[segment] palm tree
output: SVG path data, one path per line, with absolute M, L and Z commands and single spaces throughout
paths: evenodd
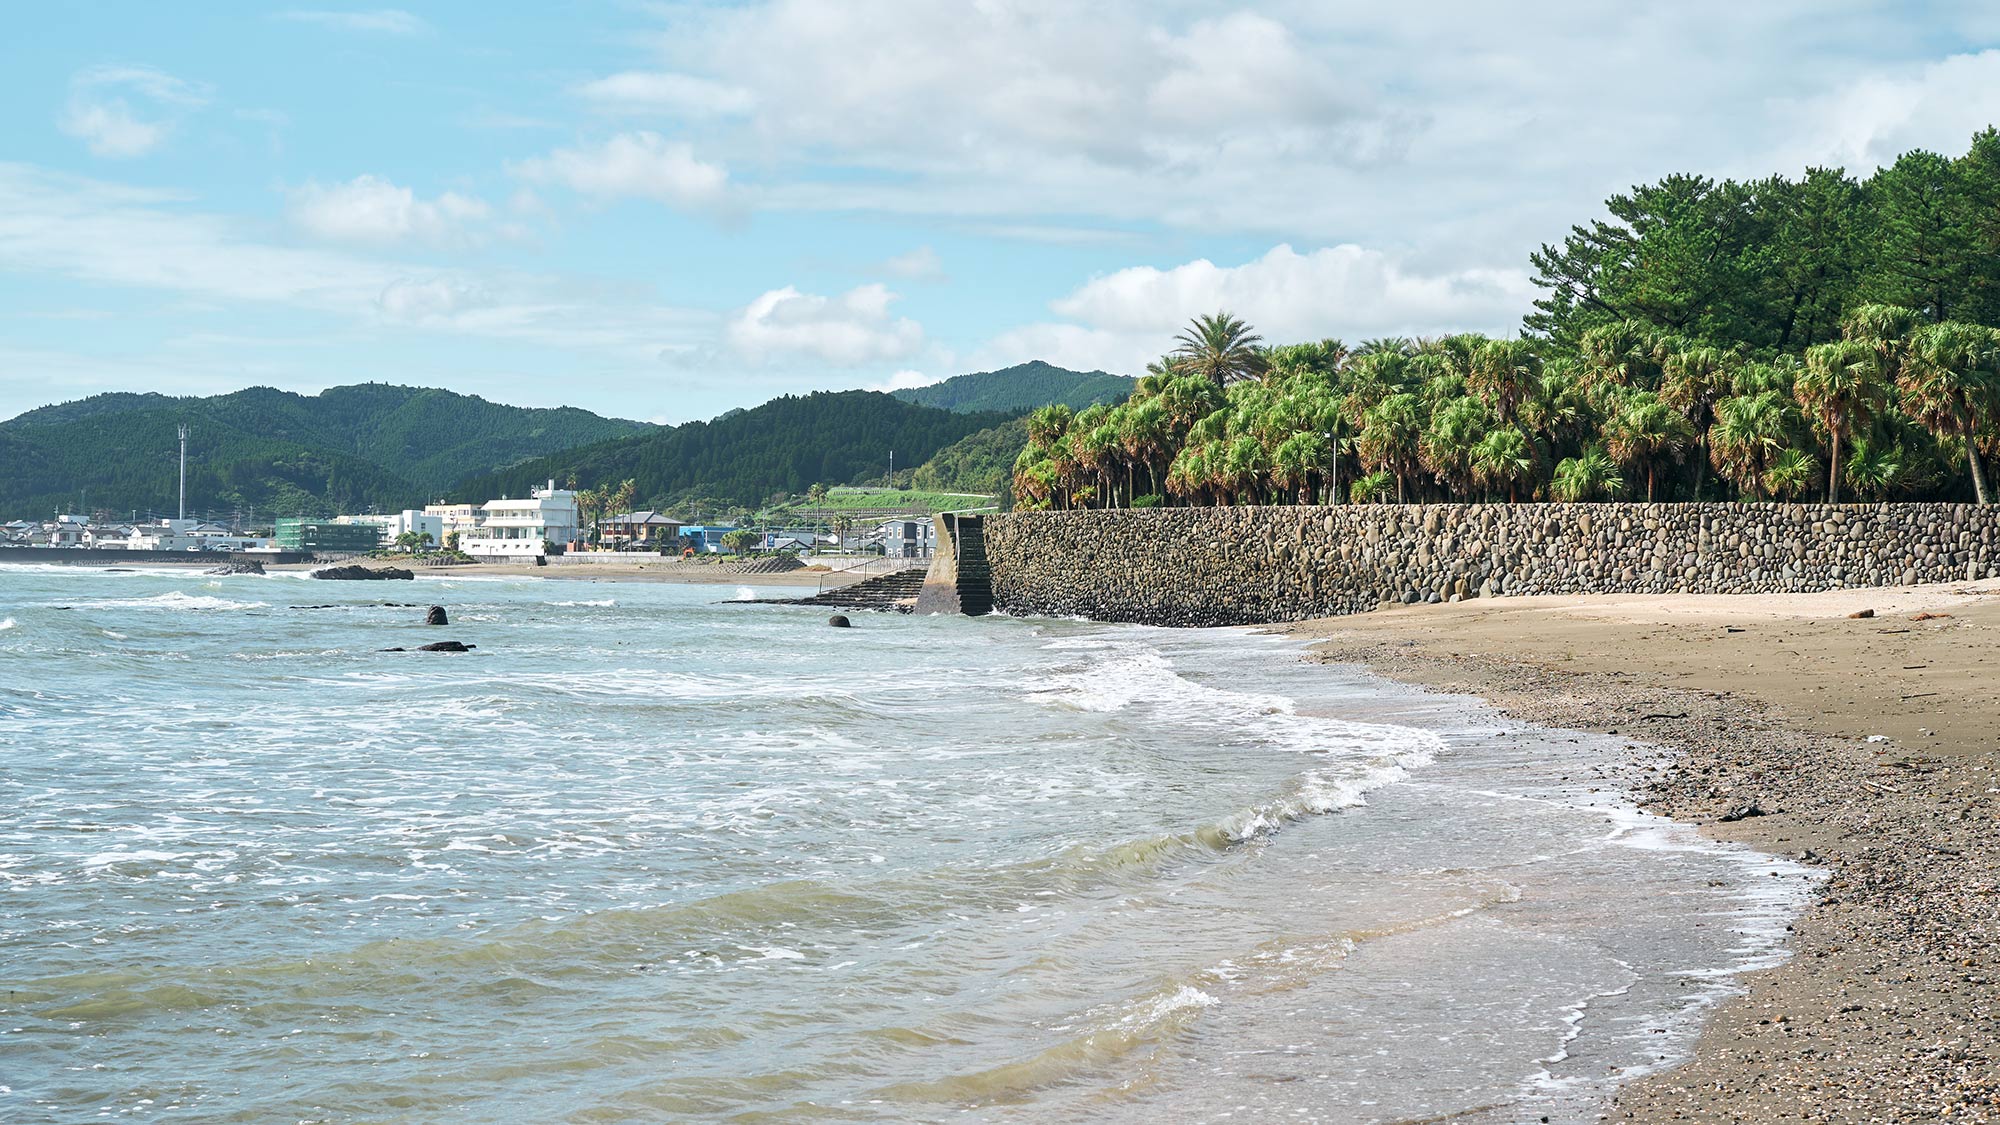
M 1915 330 L 1897 381 L 1905 411 L 1941 438 L 1963 441 L 1977 504 L 1989 504 L 1988 490 L 1979 455 L 1979 434 L 2000 411 L 2000 372 L 1996 372 L 1996 358 L 2000 358 L 2000 339 L 1987 327 L 1946 321 Z
M 1527 435 L 1515 426 L 1504 423 L 1486 434 L 1473 449 L 1471 461 L 1474 479 L 1485 488 L 1505 487 L 1510 503 L 1517 501 L 1519 483 L 1533 477 L 1536 461 L 1534 449 Z
M 1896 444 L 1856 438 L 1843 472 L 1844 479 L 1859 496 L 1877 499 L 1884 498 L 1901 483 L 1907 459 L 1903 450 Z
M 1684 416 L 1694 433 L 1699 447 L 1692 498 L 1699 501 L 1708 462 L 1708 432 L 1714 420 L 1714 407 L 1730 387 L 1729 357 L 1719 349 L 1703 346 L 1678 347 L 1667 354 L 1662 366 L 1661 400 Z
M 1170 423 L 1166 407 L 1156 398 L 1131 403 L 1120 415 L 1119 440 L 1129 464 L 1136 463 L 1145 466 L 1151 485 L 1151 494 L 1156 495 L 1161 491 L 1160 460 L 1171 439 Z M 1128 504 L 1132 488 L 1128 481 Z
M 1781 499 L 1794 500 L 1805 491 L 1819 474 L 1819 466 L 1815 458 L 1799 448 L 1786 448 L 1778 454 L 1763 475 L 1763 487 L 1770 494 Z
M 1395 478 L 1397 503 L 1406 502 L 1406 479 L 1419 468 L 1424 418 L 1418 396 L 1408 393 L 1398 393 L 1386 397 L 1367 413 L 1361 430 L 1355 441 L 1355 447 L 1364 464 L 1372 469 L 1390 472 Z
M 1619 410 L 1607 421 L 1604 429 L 1608 454 L 1622 465 L 1644 467 L 1647 481 L 1647 503 L 1655 501 L 1658 469 L 1663 461 L 1679 462 L 1683 457 L 1687 446 L 1693 439 L 1691 428 L 1683 416 L 1669 407 L 1652 391 L 1626 392 Z
M 1708 455 L 1718 473 L 1742 490 L 1759 499 L 1765 496 L 1764 474 L 1773 456 L 1784 446 L 1787 433 L 1784 399 L 1776 389 L 1723 398 L 1714 409 L 1716 420 L 1707 433 Z
M 1514 422 L 1521 404 L 1538 388 L 1543 364 L 1531 341 L 1521 340 L 1491 340 L 1484 343 L 1471 355 L 1467 381 L 1468 388 L 1482 399 L 1504 424 Z
M 1397 487 L 1397 481 L 1392 474 L 1384 470 L 1376 470 L 1361 477 L 1354 482 L 1350 491 L 1350 499 L 1357 504 L 1382 502 L 1392 497 Z
M 1332 444 L 1321 432 L 1305 431 L 1293 434 L 1278 446 L 1272 459 L 1273 484 L 1294 496 L 1300 505 L 1312 502 L 1314 482 L 1327 477 L 1333 459 Z
M 1419 442 L 1419 452 L 1423 464 L 1449 493 L 1462 497 L 1469 492 L 1474 477 L 1473 464 L 1474 452 L 1495 421 L 1485 404 L 1474 398 L 1459 398 L 1439 407 L 1434 413 Z
M 1580 341 L 1586 383 L 1593 385 L 1607 384 L 1651 390 L 1658 383 L 1659 365 L 1656 358 L 1659 346 L 1658 334 L 1634 321 L 1621 321 L 1601 325 L 1585 332 Z
M 1572 503 L 1613 497 L 1623 489 L 1624 481 L 1611 457 L 1602 448 L 1590 448 L 1578 456 L 1564 459 L 1556 468 L 1552 485 L 1552 493 L 1559 500 Z
M 1261 376 L 1269 364 L 1260 346 L 1263 338 L 1252 333 L 1247 324 L 1224 311 L 1196 318 L 1175 338 L 1178 346 L 1173 355 L 1178 370 L 1202 376 L 1220 387 Z
M 1813 346 L 1806 352 L 1806 370 L 1794 384 L 1794 393 L 1803 407 L 1830 440 L 1830 458 L 1827 482 L 1827 503 L 1838 504 L 1839 465 L 1842 438 L 1851 436 L 1857 428 L 1871 421 L 1887 398 L 1882 375 L 1882 358 L 1877 348 L 1858 341 L 1846 340 Z

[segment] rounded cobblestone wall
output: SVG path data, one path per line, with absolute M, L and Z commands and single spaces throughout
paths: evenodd
M 1687 504 L 1531 504 L 1523 505 L 1356 505 L 1321 507 L 1241 507 L 1012 513 L 987 517 L 985 537 L 997 609 L 1012 612 L 1179 626 L 1257 624 L 1359 612 L 1387 603 L 1533 594 L 1810 592 L 1836 588 L 1964 580 L 2000 570 L 2000 507 L 1941 504 L 1827 505 Z

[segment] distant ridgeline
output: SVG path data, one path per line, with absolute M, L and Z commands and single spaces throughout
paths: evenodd
M 892 449 L 897 466 L 916 468 L 946 446 L 1012 420 L 1008 412 L 959 413 L 912 404 L 878 392 L 848 391 L 779 397 L 748 411 L 733 411 L 709 422 L 694 422 L 600 442 L 535 459 L 464 481 L 454 492 L 466 500 L 522 493 L 547 479 L 588 483 L 633 480 L 637 497 L 662 505 L 691 500 L 704 507 L 760 505 L 779 492 L 802 494 L 816 484 L 848 484 L 887 476 Z
M 378 384 L 333 387 L 313 397 L 261 387 L 218 396 L 179 398 L 155 394 L 108 394 L 30 411 L 0 424 L 0 513 L 9 518 L 47 517 L 53 510 L 76 511 L 80 503 L 115 512 L 169 510 L 177 498 L 177 427 L 185 422 L 191 429 L 188 488 L 190 508 L 214 513 L 246 508 L 261 515 L 418 506 L 467 475 L 580 444 L 654 428 L 643 423 L 609 419 L 575 408 L 533 409 L 508 406 L 449 391 Z
M 961 412 L 998 411 L 1021 413 L 1044 405 L 1062 405 L 1079 410 L 1094 404 L 1119 402 L 1131 393 L 1135 380 L 1101 371 L 1076 372 L 1037 360 L 994 371 L 963 374 L 935 384 L 893 391 L 894 396 L 908 402 Z

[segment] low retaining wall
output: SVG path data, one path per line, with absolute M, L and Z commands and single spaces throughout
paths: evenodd
M 247 552 L 130 550 L 105 548 L 62 548 L 0 546 L 0 563 L 19 563 L 104 566 L 162 563 L 217 566 L 231 563 L 257 561 L 272 565 L 315 561 L 311 553 L 258 551 Z
M 1008 612 L 1180 626 L 1260 624 L 1366 611 L 1384 603 L 1530 594 L 1811 592 L 1835 588 L 1965 580 L 2000 571 L 2000 505 L 1525 504 L 1521 505 L 1372 505 L 1020 512 L 988 517 L 984 536 L 997 608 Z

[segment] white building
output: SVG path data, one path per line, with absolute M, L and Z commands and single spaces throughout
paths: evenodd
M 498 558 L 518 558 L 540 556 L 551 546 L 561 550 L 579 538 L 580 524 L 575 492 L 556 488 L 552 479 L 545 488 L 532 489 L 530 498 L 492 500 L 483 505 L 484 518 L 476 532 L 461 538 L 460 549 L 468 555 Z
M 404 510 L 398 513 L 337 516 L 334 523 L 379 527 L 384 545 L 393 546 L 402 535 L 412 532 L 430 536 L 429 544 L 434 547 L 443 545 L 445 530 L 443 517 L 426 511 Z
M 484 519 L 484 508 L 482 504 L 465 503 L 461 504 L 428 504 L 423 511 L 425 515 L 438 517 L 442 521 L 443 535 L 458 534 L 462 537 L 476 535 Z

